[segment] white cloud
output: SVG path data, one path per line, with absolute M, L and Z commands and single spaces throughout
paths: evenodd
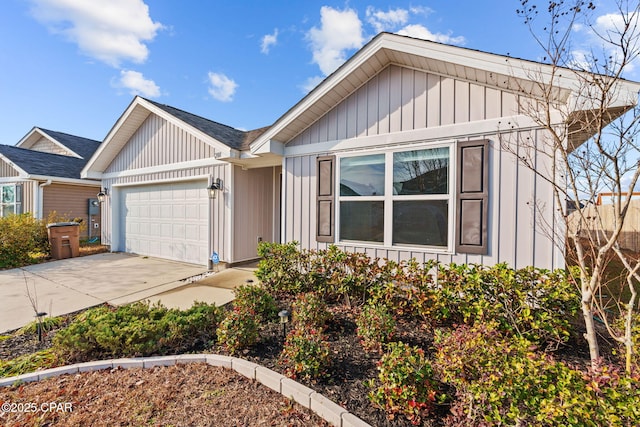
M 300 87 L 304 94 L 306 94 L 310 92 L 311 91 L 324 80 L 324 76 L 315 76 L 313 77 L 309 77 Z
M 373 26 L 376 33 L 387 31 L 393 31 L 398 27 L 406 24 L 409 19 L 409 11 L 405 9 L 396 9 L 385 12 L 377 10 L 370 6 L 366 10 L 367 21 Z
M 161 93 L 159 88 L 153 80 L 145 79 L 142 73 L 130 70 L 121 70 L 120 75 L 120 79 L 116 86 L 123 88 L 129 89 L 131 95 L 139 95 L 151 98 L 159 97 Z
M 323 6 L 320 11 L 321 15 L 321 24 L 320 28 L 314 27 L 308 32 L 307 37 L 310 41 L 313 53 L 313 62 L 317 64 L 324 75 L 328 75 L 337 69 L 346 60 L 347 52 L 351 49 L 359 49 L 364 44 L 364 38 L 362 32 L 362 23 L 359 18 L 356 11 L 351 9 L 341 10 L 335 9 L 328 6 Z
M 277 45 L 278 31 L 277 27 L 272 34 L 268 34 L 264 36 L 263 35 L 261 46 L 261 52 L 264 54 L 268 54 L 270 50 L 271 46 L 273 46 Z
M 220 73 L 209 72 L 208 75 L 209 84 L 208 93 L 215 99 L 224 102 L 232 101 L 233 97 L 238 86 L 236 82 L 225 75 Z
M 617 63 L 622 59 L 622 52 L 611 44 L 604 41 L 608 39 L 619 42 L 622 34 L 627 33 L 625 37 L 631 41 L 632 50 L 637 50 L 640 46 L 638 35 L 640 31 L 640 13 L 634 13 L 624 15 L 618 12 L 605 14 L 597 17 L 591 26 L 579 24 L 573 26 L 573 30 L 584 35 L 584 38 L 571 53 L 571 66 L 588 70 L 593 68 L 594 54 L 601 53 L 598 58 L 603 62 L 598 64 L 604 67 L 604 62 L 613 60 Z M 634 76 L 639 60 L 635 60 L 626 64 L 624 70 L 626 76 Z M 625 30 L 625 21 L 629 23 L 628 29 Z
M 398 34 L 407 36 L 449 44 L 462 45 L 466 43 L 466 39 L 462 36 L 453 36 L 450 34 L 434 33 L 422 25 L 416 24 L 406 26 L 397 32 Z
M 52 32 L 62 34 L 77 45 L 84 54 L 118 68 L 122 61 L 131 61 L 135 63 L 143 63 L 147 58 L 149 53 L 146 43 L 152 41 L 159 30 L 163 28 L 162 24 L 153 21 L 149 15 L 149 7 L 141 0 L 31 0 L 32 4 L 31 12 L 36 19 L 46 25 Z

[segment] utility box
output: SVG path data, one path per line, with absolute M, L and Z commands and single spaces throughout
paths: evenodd
M 75 222 L 60 222 L 47 224 L 48 235 L 51 248 L 51 254 L 52 258 L 57 260 L 60 259 L 70 258 L 79 256 L 79 223 Z

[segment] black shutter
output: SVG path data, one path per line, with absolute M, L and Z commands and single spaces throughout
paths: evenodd
M 15 189 L 15 213 L 18 214 L 22 214 L 23 212 L 23 184 L 16 184 Z
M 317 174 L 316 219 L 316 241 L 323 242 L 331 243 L 335 241 L 335 156 L 322 156 L 317 158 Z
M 457 162 L 458 162 L 456 199 L 457 207 L 456 230 L 456 252 L 463 253 L 487 255 L 488 251 L 488 212 L 489 140 L 484 140 L 462 142 L 458 143 Z

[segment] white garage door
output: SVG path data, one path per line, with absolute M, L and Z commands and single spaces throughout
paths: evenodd
M 122 188 L 121 197 L 122 217 L 124 222 L 121 228 L 126 252 L 198 264 L 206 265 L 208 258 L 208 199 L 205 181 L 189 181 L 169 184 L 148 185 Z

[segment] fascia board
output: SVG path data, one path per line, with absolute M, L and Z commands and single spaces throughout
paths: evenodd
M 90 180 L 82 179 L 66 178 L 50 176 L 36 175 L 31 175 L 27 178 L 34 180 L 43 181 L 50 180 L 55 183 L 63 183 L 79 185 L 90 186 L 100 186 L 100 180 Z
M 263 145 L 269 141 L 283 129 L 298 117 L 303 112 L 334 88 L 336 85 L 368 59 L 380 49 L 382 37 L 379 36 L 373 40 L 322 82 L 292 108 L 282 116 L 263 134 L 255 141 L 251 145 L 250 152 L 255 153 L 261 150 Z
M 82 157 L 77 153 L 51 136 L 43 130 L 35 126 L 31 131 L 16 144 L 16 147 L 28 149 L 32 149 L 31 148 L 33 144 L 30 144 L 26 147 L 22 147 L 36 134 L 45 138 L 52 143 L 67 152 L 72 154 L 70 156 L 82 159 Z
M 105 157 L 108 156 L 109 149 L 112 141 L 139 103 L 140 97 L 136 96 L 123 113 L 114 124 L 101 144 L 82 170 L 81 175 L 83 178 L 94 172 L 102 173 L 105 169 L 101 169 L 96 164 Z M 101 163 L 108 163 L 103 160 Z M 99 170 L 94 170 L 97 166 Z

